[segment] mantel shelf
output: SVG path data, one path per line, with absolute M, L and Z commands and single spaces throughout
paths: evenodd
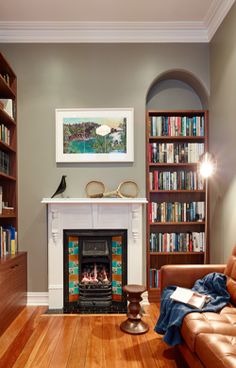
M 147 199 L 145 198 L 43 198 L 41 202 L 41 203 L 46 204 L 97 204 L 143 204 L 147 203 Z

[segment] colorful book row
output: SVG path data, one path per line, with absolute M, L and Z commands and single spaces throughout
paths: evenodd
M 188 222 L 203 221 L 205 218 L 205 202 L 200 201 L 198 202 L 164 202 L 160 203 L 152 202 L 149 203 L 149 216 L 150 222 Z
M 160 288 L 161 284 L 161 274 L 160 269 L 152 268 L 150 268 L 150 275 L 149 273 L 150 277 L 149 284 L 150 288 Z
M 0 140 L 5 143 L 5 144 L 10 145 L 10 129 L 7 128 L 4 124 L 0 124 Z
M 195 171 L 179 170 L 181 171 L 160 171 L 156 170 L 149 173 L 149 184 L 150 190 L 203 190 L 204 186 L 204 181 L 201 175 L 200 175 Z
M 151 116 L 150 121 L 150 135 L 153 136 L 204 136 L 205 132 L 204 125 L 204 116 L 195 116 L 191 117 L 187 116 Z
M 189 232 L 187 233 L 150 233 L 150 252 L 205 252 L 205 232 Z
M 2 257 L 9 254 L 13 255 L 17 252 L 18 248 L 17 243 L 17 232 L 15 228 L 12 226 L 11 225 L 4 227 L 0 226 L 0 257 Z
M 159 143 L 153 142 L 155 143 L 149 143 L 149 161 L 152 163 L 196 163 L 199 161 L 200 157 L 204 152 L 204 143 Z

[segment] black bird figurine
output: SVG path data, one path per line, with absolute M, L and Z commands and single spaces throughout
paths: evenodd
M 52 198 L 58 195 L 63 193 L 66 189 L 66 175 L 63 175 L 61 179 L 60 183 L 57 189 L 54 194 L 53 194 L 51 198 Z

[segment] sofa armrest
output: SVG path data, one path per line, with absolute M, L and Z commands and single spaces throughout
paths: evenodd
M 188 288 L 192 288 L 196 280 L 203 278 L 206 274 L 214 272 L 224 273 L 226 265 L 218 264 L 206 264 L 204 265 L 200 264 L 191 264 L 187 265 L 165 265 L 161 267 L 161 293 L 166 286 L 174 285 Z

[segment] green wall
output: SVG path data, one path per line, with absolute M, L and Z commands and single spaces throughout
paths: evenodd
M 216 156 L 218 165 L 216 174 L 211 181 L 211 224 L 210 229 L 212 249 L 212 261 L 217 262 L 221 260 L 226 261 L 236 241 L 236 140 L 236 26 L 236 4 L 234 4 L 229 13 L 215 35 L 210 44 L 210 75 L 211 83 L 210 106 L 210 144 L 211 150 Z
M 20 249 L 28 251 L 28 291 L 47 291 L 47 244 L 46 207 L 40 203 L 43 197 L 50 197 L 59 183 L 62 174 L 67 174 L 67 194 L 71 197 L 85 197 L 84 187 L 89 180 L 103 180 L 110 189 L 117 187 L 118 183 L 126 179 L 136 180 L 140 188 L 140 196 L 145 197 L 145 113 L 147 93 L 158 76 L 170 70 L 179 70 L 186 71 L 196 77 L 209 92 L 209 46 L 205 44 L 1 44 L 0 49 L 14 69 L 18 77 L 18 140 L 19 206 L 19 235 Z M 134 130 L 135 150 L 133 163 L 101 164 L 55 164 L 55 108 L 71 108 L 69 107 L 86 108 L 134 107 Z M 183 108 L 178 95 L 183 91 L 184 108 L 198 108 L 199 100 L 193 99 L 193 93 L 188 94 L 178 83 L 177 93 L 164 91 L 165 95 L 158 101 L 170 100 L 169 108 Z M 157 108 L 162 108 L 161 103 Z

